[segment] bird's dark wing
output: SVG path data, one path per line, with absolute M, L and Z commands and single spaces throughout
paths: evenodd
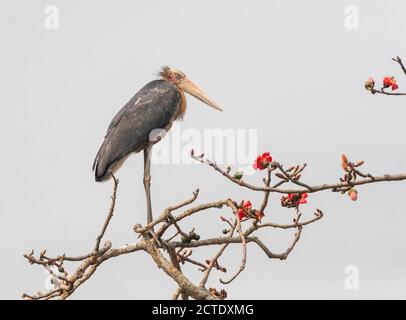
M 149 83 L 145 86 L 118 112 L 109 125 L 104 141 L 99 150 L 95 159 L 93 166 L 96 181 L 103 181 L 110 172 L 110 170 L 116 163 L 124 158 L 132 152 L 138 152 L 148 146 L 150 132 L 155 129 L 164 129 L 173 120 L 181 101 L 181 97 L 177 87 L 163 80 L 156 80 Z

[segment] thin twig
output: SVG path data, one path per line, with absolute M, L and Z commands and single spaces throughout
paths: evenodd
M 397 62 L 400 66 L 404 74 L 406 75 L 406 68 L 401 59 L 398 55 L 396 58 L 392 58 L 393 61 Z
M 241 222 L 239 217 L 237 213 L 236 215 L 237 209 L 234 205 L 230 199 L 229 204 L 229 205 L 232 209 L 236 217 L 237 224 L 236 229 L 240 237 L 242 246 L 242 258 L 240 266 L 237 272 L 228 280 L 224 280 L 220 279 L 221 284 L 228 284 L 232 282 L 245 268 L 246 263 L 247 251 L 247 245 L 246 241 L 245 236 L 241 228 Z
M 97 236 L 96 243 L 94 248 L 94 252 L 98 252 L 101 240 L 103 237 L 106 231 L 111 219 L 112 218 L 115 206 L 117 190 L 118 186 L 119 180 L 115 178 L 113 174 L 111 174 L 114 183 L 113 192 L 111 199 L 112 200 L 110 208 L 108 214 L 101 231 L 99 235 Z
M 209 277 L 210 273 L 218 259 L 223 253 L 227 247 L 230 243 L 231 242 L 225 242 L 220 248 L 210 261 L 209 265 L 208 265 L 206 271 L 205 269 L 204 275 L 199 285 L 199 287 L 205 287 L 206 284 Z M 232 238 L 234 232 L 237 225 L 237 218 L 236 217 L 236 221 L 231 229 L 227 234 L 227 238 Z
M 346 182 L 334 183 L 317 185 L 302 189 L 281 189 L 277 187 L 262 187 L 246 183 L 244 181 L 236 179 L 227 173 L 215 164 L 210 162 L 209 165 L 233 182 L 239 185 L 254 191 L 261 191 L 263 192 L 268 191 L 276 193 L 284 194 L 295 193 L 302 193 L 304 192 L 313 193 L 325 190 L 334 190 L 340 188 L 351 186 L 361 185 L 378 182 L 401 181 L 406 180 L 406 174 L 387 174 L 379 176 L 371 176 L 367 178 L 355 181 L 350 184 Z M 205 163 L 203 160 L 199 160 L 200 162 Z

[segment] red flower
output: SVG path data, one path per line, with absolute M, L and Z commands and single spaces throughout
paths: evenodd
M 398 89 L 398 86 L 396 82 L 396 79 L 393 77 L 386 76 L 383 80 L 383 88 L 386 88 L 391 87 L 392 90 L 394 90 Z
M 243 207 L 244 208 L 250 210 L 251 210 L 252 206 L 251 202 L 248 200 L 244 202 Z
M 384 77 L 383 82 L 383 86 L 385 87 L 389 87 L 391 84 L 391 78 L 389 77 Z
M 252 208 L 252 205 L 250 201 L 244 201 L 242 206 L 243 207 L 237 210 L 237 215 L 238 215 L 240 220 L 241 220 L 245 217 L 249 216 L 250 212 Z
M 305 204 L 307 203 L 307 199 L 305 199 L 309 196 L 308 195 L 307 193 L 302 193 L 300 198 L 299 200 L 299 204 Z
M 272 157 L 271 157 L 269 152 L 266 152 L 261 155 L 259 155 L 253 164 L 253 168 L 257 170 L 263 170 L 267 168 L 272 161 Z
M 242 209 L 238 209 L 237 212 L 238 215 L 240 220 L 242 220 L 245 216 L 245 211 Z
M 297 207 L 301 204 L 305 204 L 307 203 L 307 199 L 308 195 L 307 193 L 298 194 L 300 193 L 291 193 L 286 196 L 282 196 L 281 201 L 282 206 L 287 207 Z

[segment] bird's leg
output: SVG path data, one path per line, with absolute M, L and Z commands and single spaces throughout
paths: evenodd
M 153 220 L 152 210 L 151 197 L 150 187 L 151 185 L 151 177 L 150 173 L 151 165 L 151 156 L 152 146 L 145 149 L 144 150 L 144 179 L 143 179 L 145 190 L 147 201 L 147 224 L 151 223 Z M 158 245 L 163 248 L 168 250 L 168 246 L 166 242 L 162 239 L 158 239 L 154 232 L 153 228 L 152 227 L 149 233 L 152 238 L 154 238 Z
M 151 177 L 150 173 L 151 165 L 151 153 L 152 147 L 148 147 L 144 149 L 144 176 L 143 180 L 147 201 L 147 222 L 148 224 L 152 222 L 153 220 L 152 212 L 151 197 L 150 189 L 151 183 Z

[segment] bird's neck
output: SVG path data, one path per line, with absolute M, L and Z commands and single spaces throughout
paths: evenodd
M 182 120 L 186 111 L 187 106 L 186 99 L 184 92 L 182 90 L 178 89 L 180 96 L 181 99 L 180 100 L 179 110 L 176 118 L 178 120 Z

